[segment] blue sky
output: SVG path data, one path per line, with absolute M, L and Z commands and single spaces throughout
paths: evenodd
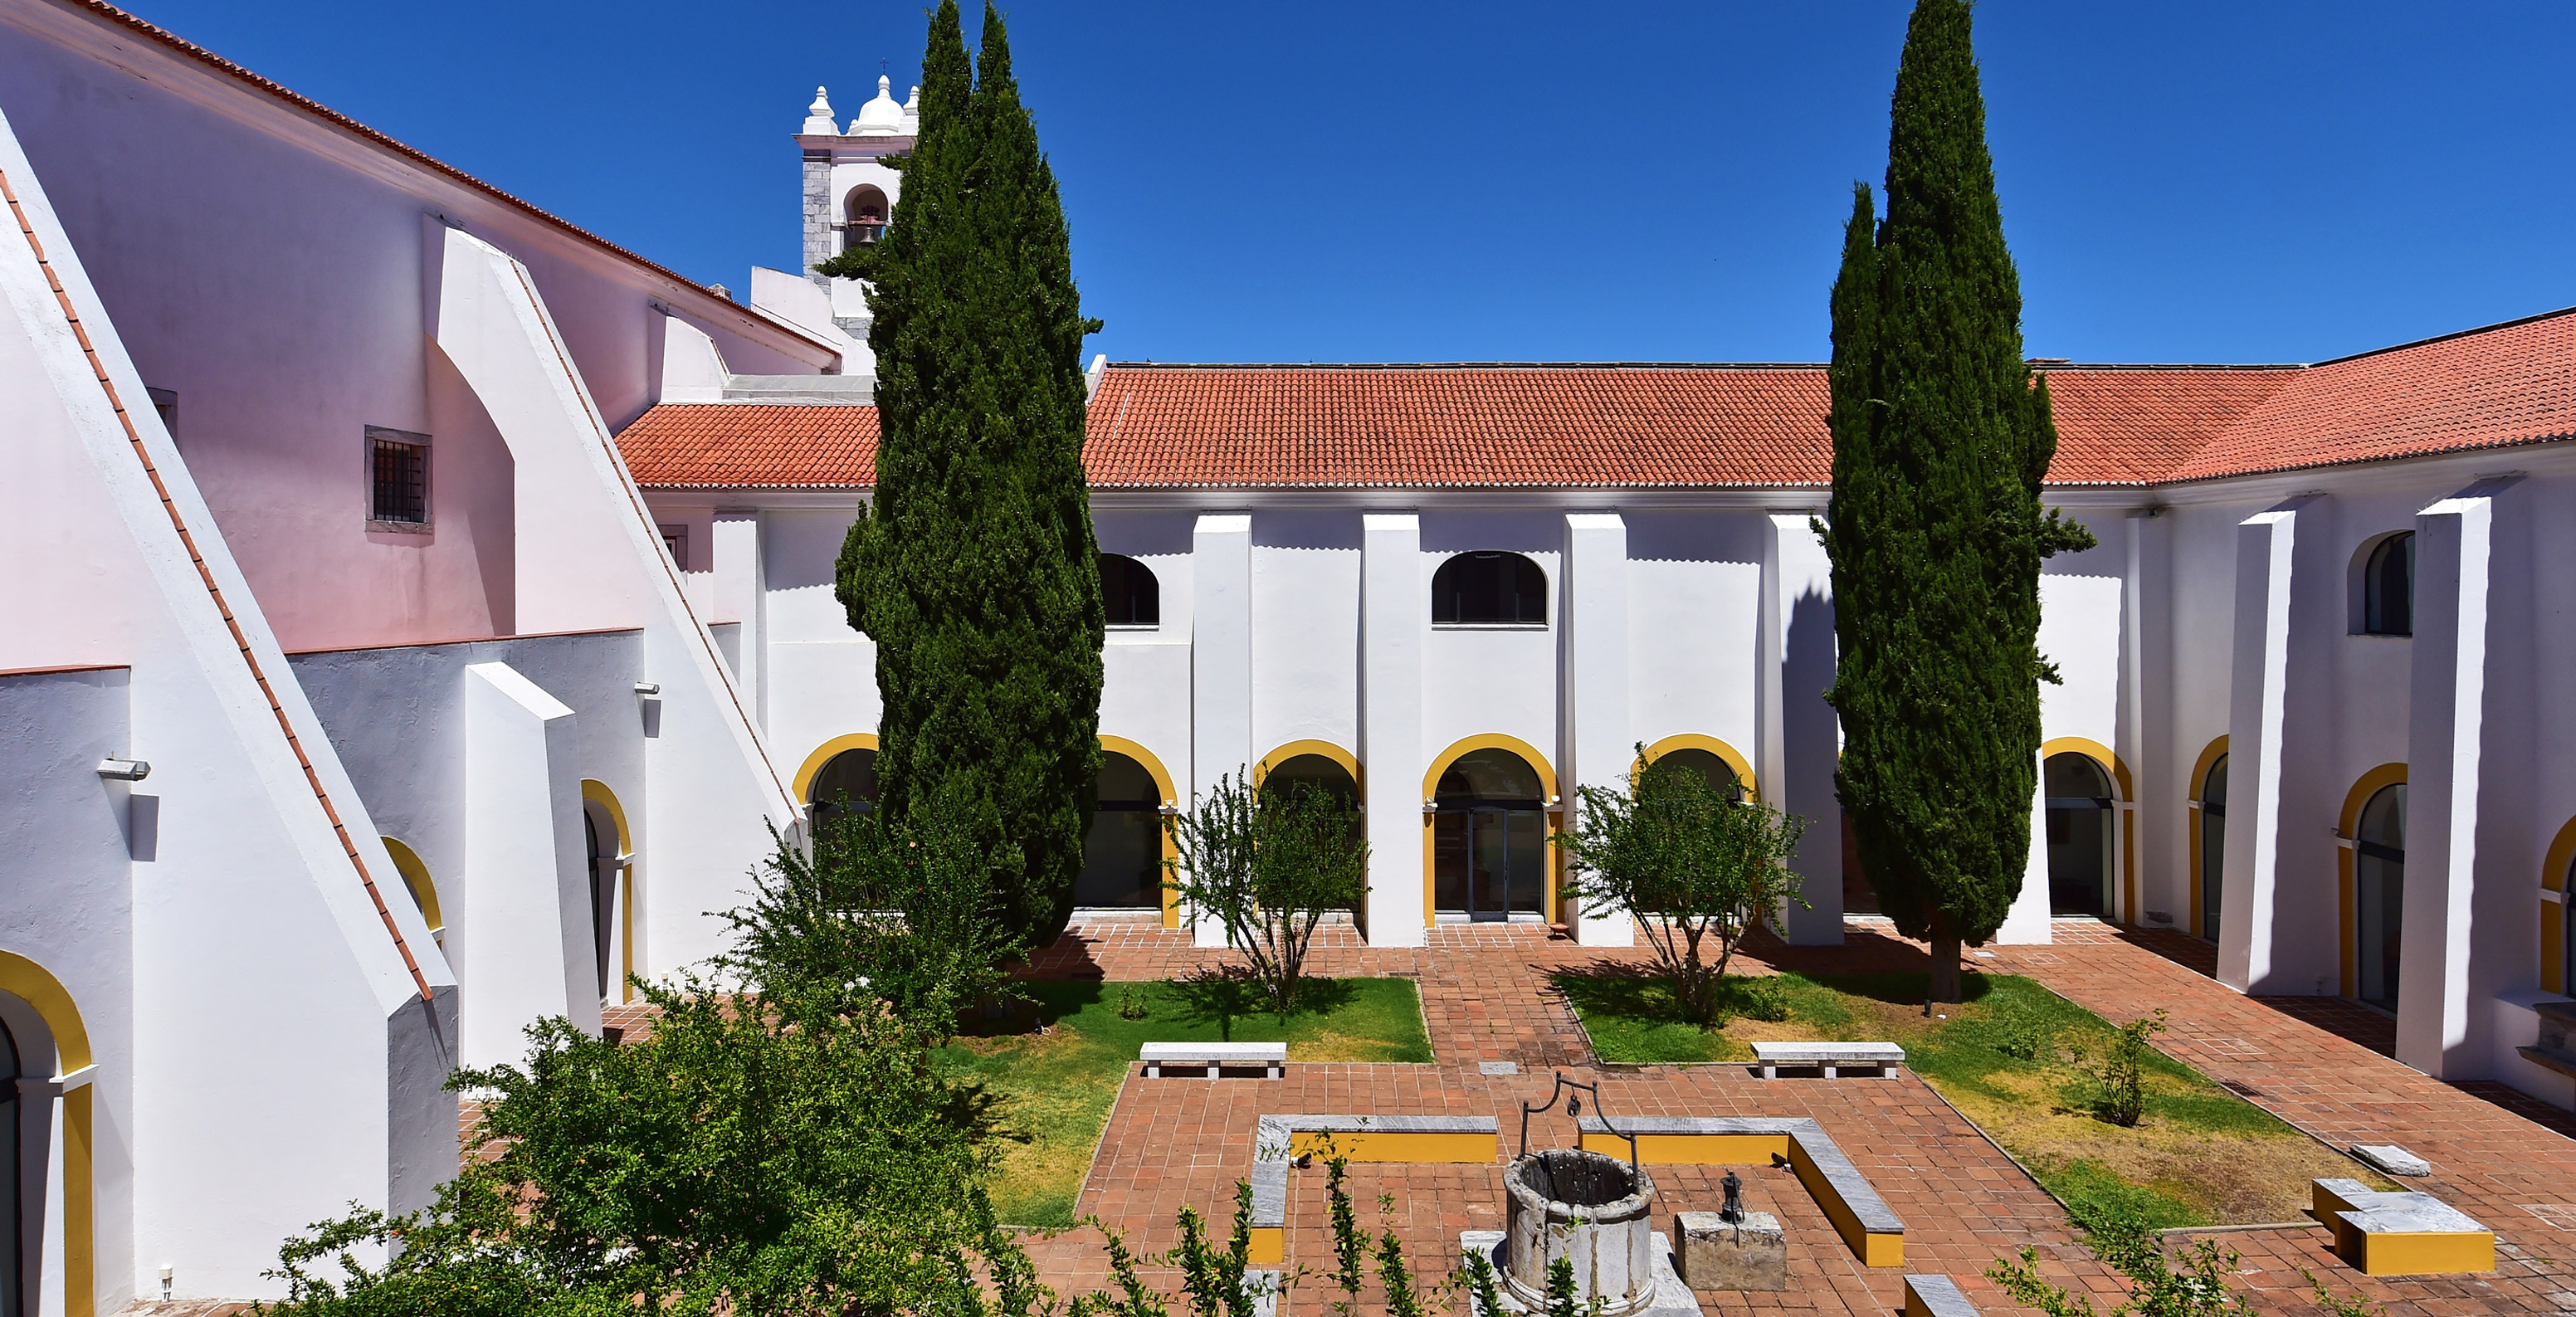
M 1851 181 L 1883 174 L 1888 104 L 1907 0 L 1654 4 L 1118 3 L 1024 0 L 1008 9 L 1022 84 L 1064 188 L 1086 308 L 1108 322 L 1093 346 L 1123 360 L 1814 360 L 1825 354 L 1825 300 Z M 1983 1 L 1976 25 L 2006 224 L 2022 275 L 2029 352 L 2097 361 L 2314 361 L 2575 303 L 2576 4 Z M 917 0 L 352 5 L 311 0 L 134 0 L 139 14 L 685 274 L 743 289 L 749 265 L 797 262 L 797 124 L 817 82 L 846 122 L 886 64 L 899 96 L 917 76 L 925 19 Z

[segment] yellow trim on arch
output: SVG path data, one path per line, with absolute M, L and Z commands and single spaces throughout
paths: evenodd
M 585 778 L 580 783 L 583 800 L 599 805 L 615 826 L 615 856 L 626 862 L 619 870 L 617 895 L 620 949 L 620 970 L 617 980 L 617 995 L 620 1002 L 633 1001 L 633 991 L 629 981 L 635 973 L 634 891 L 635 881 L 632 834 L 622 805 L 613 791 L 601 781 Z
M 2351 999 L 2357 991 L 2357 878 L 2353 845 L 2337 845 L 2340 995 Z M 2357 837 L 2358 818 L 2370 798 L 2386 787 L 2407 782 L 2407 764 L 2398 761 L 2377 766 L 2361 775 L 2347 794 L 2336 836 L 2348 842 Z
M 830 760 L 843 752 L 855 749 L 876 750 L 880 748 L 879 738 L 874 732 L 844 734 L 828 740 L 808 755 L 793 777 L 793 787 L 797 804 L 810 804 L 809 795 L 813 780 Z
M 412 847 L 397 838 L 387 835 L 380 838 L 398 872 L 404 880 L 433 936 L 443 932 L 443 918 L 434 881 L 427 867 Z
M 1560 802 L 1560 788 L 1550 760 L 1529 743 L 1502 733 L 1471 735 L 1452 744 L 1434 758 L 1423 780 L 1422 798 L 1427 801 L 1435 798 L 1438 779 L 1452 763 L 1469 752 L 1496 747 L 1512 752 L 1531 764 L 1539 774 L 1547 801 Z M 1557 872 L 1561 859 L 1554 840 L 1562 814 L 1553 808 L 1543 813 L 1548 869 L 1543 903 L 1544 917 L 1552 923 L 1559 918 Z M 1434 849 L 1434 816 L 1426 810 L 1422 820 L 1423 852 L 1423 917 L 1426 928 L 1436 925 Z
M 1643 759 L 1632 762 L 1631 775 L 1673 750 L 1698 749 L 1714 754 L 1732 768 L 1750 800 L 1759 801 L 1761 797 L 1759 782 L 1747 758 L 1722 739 L 1698 733 L 1682 733 L 1663 738 L 1645 748 Z
M 1313 739 L 1306 739 L 1286 743 L 1274 749 L 1254 765 L 1253 782 L 1258 787 L 1273 766 L 1304 755 L 1316 755 L 1335 762 L 1345 769 L 1365 797 L 1365 789 L 1360 762 L 1352 752 L 1331 742 Z
M 93 1082 L 62 1094 L 64 1160 L 63 1287 L 66 1317 L 94 1317 L 96 1312 Z M 58 979 L 33 959 L 0 950 L 0 989 L 24 1000 L 42 1018 L 53 1037 L 58 1078 L 67 1077 L 95 1063 L 90 1041 L 76 1003 Z
M 1122 754 L 1138 762 L 1151 775 L 1166 807 L 1180 804 L 1174 779 L 1158 757 L 1140 743 L 1124 737 L 1102 734 L 1098 738 L 1102 751 Z M 1177 889 L 1171 885 L 1172 866 L 1178 861 L 1177 839 L 1168 823 L 1158 817 L 1166 877 L 1162 890 L 1162 927 L 1174 929 L 1180 927 Z
M 2544 931 L 2541 960 L 2543 989 L 2565 995 L 2568 985 L 2568 968 L 2563 961 L 2568 924 L 2572 917 L 2565 899 L 2576 894 L 2570 892 L 2567 880 L 2571 864 L 2576 862 L 2576 818 L 2572 818 L 2558 832 L 2547 850 L 2542 875 L 2542 889 L 2561 893 L 2562 900 L 2555 902 L 2543 901 L 2541 927 Z
M 2060 737 L 2044 741 L 2040 751 L 2041 761 L 2062 753 L 2079 753 L 2095 760 L 2112 775 L 2121 802 L 2135 804 L 2136 795 L 2130 770 L 2115 752 L 2100 742 L 2080 737 Z M 2114 825 L 2119 828 L 2120 846 L 2119 918 L 2130 923 L 2139 923 L 2135 846 L 2136 821 L 2133 810 L 2124 811 L 2114 808 Z
M 2189 929 L 2194 936 L 2205 938 L 2209 935 L 2204 928 L 2204 885 L 2209 879 L 2204 873 L 2203 809 L 2187 809 L 2188 819 Z M 2228 753 L 2229 736 L 2222 734 L 2205 747 L 2196 761 L 2187 785 L 2187 799 L 2200 802 L 2210 772 L 2220 758 Z

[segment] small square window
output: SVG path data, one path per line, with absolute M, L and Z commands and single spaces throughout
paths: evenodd
M 369 487 L 369 523 L 371 529 L 419 533 L 429 529 L 429 436 L 372 425 L 366 428 Z
M 659 524 L 658 530 L 674 565 L 682 571 L 690 570 L 687 548 L 688 544 L 687 528 L 686 524 Z

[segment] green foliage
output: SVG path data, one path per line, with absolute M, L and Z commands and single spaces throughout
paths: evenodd
M 1389 1229 L 1382 1233 L 1376 1257 L 1380 1279 L 1384 1290 L 1387 1317 L 1423 1317 L 1423 1306 L 1414 1284 L 1400 1239 L 1395 1231 Z
M 1711 985 L 1713 1007 L 1705 1021 L 1683 1001 L 1664 977 L 1632 973 L 1565 971 L 1553 981 L 1581 1019 L 1603 1061 L 1640 1064 L 1737 1060 L 1751 1057 L 1750 1047 L 1720 1031 L 1735 1017 L 1770 1022 L 1794 1020 L 1822 1029 L 1838 1028 L 1850 1019 L 1839 993 L 1796 974 L 1784 973 L 1758 977 L 1729 975 Z
M 1365 895 L 1368 846 L 1350 813 L 1332 795 L 1318 790 L 1270 791 L 1255 788 L 1243 774 L 1228 774 L 1171 823 L 1179 854 L 1166 881 L 1193 910 L 1216 914 L 1227 931 L 1230 944 L 1245 957 L 1247 973 L 1267 992 L 1275 1009 L 1283 1013 L 1295 1008 L 1303 966 L 1316 928 L 1325 912 L 1354 907 Z
M 876 1010 L 880 1001 L 940 1043 L 961 1011 L 979 999 L 1017 995 L 1005 966 L 1020 956 L 1023 945 L 995 916 L 997 891 L 1021 868 L 1017 851 L 972 832 L 971 821 L 949 802 L 926 802 L 901 822 L 871 810 L 832 814 L 820 826 L 811 857 L 781 838 L 773 855 L 755 872 L 752 901 L 724 915 L 734 948 L 716 962 L 772 995 L 829 1004 L 841 1010 Z
M 1179 1270 L 1192 1317 L 1252 1317 L 1254 1298 L 1246 1282 L 1249 1259 L 1252 1200 L 1249 1182 L 1238 1182 L 1233 1226 L 1227 1247 L 1217 1250 L 1204 1239 L 1200 1214 L 1185 1204 L 1178 1212 L 1181 1239 L 1164 1260 Z
M 2153 1053 L 2151 1037 L 2166 1030 L 2167 1012 L 2161 1007 L 2151 1015 L 2117 1028 L 2100 1061 L 2089 1072 L 2098 1088 L 2093 1109 L 2101 1119 L 2124 1128 L 2136 1126 L 2145 1112 L 2145 1095 L 2141 1067 L 2143 1058 Z
M 2077 1158 L 2039 1173 L 2043 1186 L 2066 1206 L 2070 1220 L 2081 1229 L 2097 1235 L 2120 1236 L 2207 1223 L 2207 1219 L 2187 1203 L 2152 1186 L 2127 1183 L 2098 1159 Z
M 1085 397 L 1079 345 L 1098 324 L 1081 316 L 1058 191 L 1014 82 L 1001 15 L 987 7 L 978 67 L 969 67 L 956 0 L 943 0 L 932 20 L 921 89 L 921 131 L 913 152 L 897 161 L 905 179 L 885 239 L 816 268 L 868 280 L 880 435 L 873 497 L 849 530 L 836 569 L 836 592 L 852 626 L 875 640 L 882 711 L 878 768 L 882 810 L 901 821 L 926 801 L 943 801 L 990 850 L 1016 845 L 1021 869 L 995 896 L 1005 926 L 1030 946 L 1050 943 L 1067 922 L 1094 800 L 1104 616 L 1081 452 Z
M 2090 533 L 2042 509 L 2038 493 L 2057 444 L 2045 383 L 2023 361 L 2017 276 L 2004 239 L 1965 0 L 1917 0 L 1893 94 L 1886 222 L 1876 223 L 1868 187 L 1858 184 L 1833 297 L 1829 425 L 1834 440 L 1833 503 L 1819 528 L 1831 558 L 1840 661 L 1830 696 L 1846 735 L 1836 777 L 1866 875 L 1901 934 L 1934 942 L 1937 997 L 1954 1000 L 1958 944 L 1990 938 L 2019 892 L 2027 855 L 2040 731 L 2037 683 L 2056 677 L 2037 649 L 2039 560 L 2055 552 L 2092 546 Z
M 398 1219 L 360 1210 L 282 1248 L 283 1311 L 320 1317 L 388 1317 L 392 1314 L 609 1313 L 642 1304 L 670 1314 L 878 1312 L 955 1304 L 968 1271 L 1025 1277 L 1025 1261 L 995 1225 L 978 1186 L 986 1157 L 971 1097 L 944 1083 L 926 1063 L 922 1038 L 902 1017 L 787 996 L 716 997 L 696 983 L 643 989 L 660 1016 L 650 1033 L 621 1047 L 589 1036 L 560 1018 L 530 1026 L 527 1063 L 456 1074 L 452 1087 L 485 1095 L 482 1126 L 463 1168 L 429 1209 Z M 400 1240 L 401 1253 L 381 1266 L 360 1262 Z
M 2317 1306 L 2334 1317 L 2386 1317 L 2386 1306 L 2354 1297 L 2337 1296 L 2312 1273 L 2301 1267 L 2301 1276 L 2311 1286 Z
M 1545 1297 L 1545 1317 L 1583 1317 L 1583 1310 L 1578 1303 L 1576 1275 L 1570 1258 L 1560 1255 L 1551 1260 L 1548 1267 Z
M 1497 1274 L 1482 1248 L 1468 1252 L 1455 1283 L 1473 1301 L 1468 1317 L 1502 1317 L 1503 1311 Z
M 1684 1005 L 1701 1023 L 1713 1023 L 1718 1006 L 1716 988 L 1748 927 L 1789 901 L 1804 905 L 1797 876 L 1786 864 L 1806 826 L 1804 820 L 1759 803 L 1737 802 L 1698 773 L 1674 762 L 1641 766 L 1625 793 L 1595 786 L 1581 787 L 1578 820 L 1554 837 L 1567 858 L 1566 898 L 1633 915 Z
M 2132 1283 L 2129 1297 L 2101 1317 L 2254 1317 L 2255 1309 L 2243 1296 L 2227 1288 L 2225 1280 L 2242 1258 L 2211 1240 L 2199 1240 L 2177 1254 L 2169 1254 L 2155 1233 L 2139 1231 L 2088 1235 L 2086 1244 Z M 1984 1273 L 2018 1303 L 2053 1317 L 2096 1317 L 2092 1299 L 2051 1284 L 2040 1275 L 2037 1249 L 2025 1246 L 2017 1260 L 1999 1259 Z
M 1333 1280 L 1346 1296 L 1338 1306 L 1346 1316 L 1355 1312 L 1369 1251 L 1368 1237 L 1356 1224 L 1356 1214 L 1347 1183 L 1348 1160 L 1326 1135 L 1327 1197 L 1335 1260 Z
M 1123 1021 L 1140 1021 L 1150 1018 L 1151 1008 L 1140 985 L 1135 983 L 1122 984 L 1117 1014 Z

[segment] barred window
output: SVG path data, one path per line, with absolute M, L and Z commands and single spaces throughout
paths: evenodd
M 406 529 L 426 527 L 430 521 L 428 481 L 429 436 L 371 425 L 366 429 L 370 484 L 369 521 Z

